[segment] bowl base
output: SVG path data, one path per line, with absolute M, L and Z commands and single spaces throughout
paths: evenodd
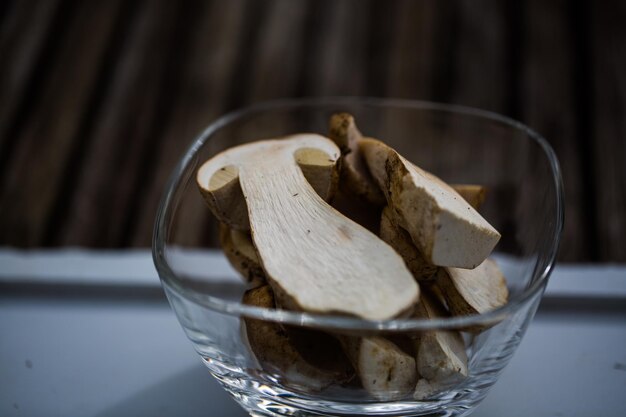
M 404 400 L 389 402 L 337 401 L 309 397 L 300 393 L 290 391 L 270 380 L 261 382 L 259 378 L 253 379 L 250 374 L 244 371 L 204 357 L 203 361 L 212 374 L 235 400 L 241 406 L 253 417 L 278 417 L 282 416 L 311 417 L 327 416 L 332 417 L 363 416 L 407 417 L 457 417 L 469 415 L 486 395 L 487 391 L 485 386 L 478 389 L 465 387 L 462 391 L 450 392 L 443 397 L 426 401 Z

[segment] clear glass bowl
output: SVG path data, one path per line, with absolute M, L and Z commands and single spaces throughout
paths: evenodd
M 537 309 L 555 259 L 563 222 L 562 186 L 557 158 L 545 139 L 522 124 L 497 114 L 469 108 L 414 101 L 361 98 L 325 98 L 276 101 L 253 106 L 221 117 L 198 136 L 176 168 L 166 188 L 157 216 L 153 244 L 154 260 L 170 303 L 187 335 L 211 372 L 229 393 L 253 416 L 318 416 L 375 415 L 379 416 L 466 415 L 484 398 L 514 353 Z M 241 299 L 248 286 L 229 270 L 214 247 L 216 228 L 210 212 L 203 202 L 195 183 L 195 173 L 200 165 L 217 152 L 244 142 L 302 132 L 327 134 L 329 116 L 338 111 L 352 112 L 363 134 L 385 141 L 410 160 L 451 183 L 470 183 L 487 185 L 489 192 L 481 213 L 503 236 L 493 254 L 506 275 L 510 298 L 506 305 L 485 314 L 429 320 L 405 319 L 370 321 L 344 316 L 320 315 L 255 307 L 242 304 Z M 411 391 L 385 399 L 375 398 L 362 388 L 357 377 L 329 384 L 296 375 L 284 366 L 261 363 L 248 344 L 245 327 L 251 320 L 281 329 L 291 337 L 303 333 L 313 335 L 313 353 L 321 342 L 324 348 L 332 345 L 332 336 L 367 337 L 379 336 L 394 340 L 407 340 L 439 332 L 460 332 L 465 343 L 468 360 L 468 374 L 466 378 L 441 388 L 428 398 L 416 400 Z M 483 327 L 481 332 L 466 331 Z

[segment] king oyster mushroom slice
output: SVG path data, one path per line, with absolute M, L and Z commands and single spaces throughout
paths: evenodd
M 416 280 L 421 281 L 434 279 L 436 273 L 438 268 L 425 260 L 424 257 L 415 246 L 409 234 L 402 227 L 397 224 L 396 215 L 393 209 L 387 206 L 383 209 L 380 222 L 380 237 L 392 247 L 403 259 Z
M 239 173 L 238 166 L 234 164 L 221 166 L 218 171 L 212 172 L 208 182 L 200 183 L 200 168 L 197 179 L 201 193 L 212 212 L 218 220 L 233 229 L 243 231 L 250 231 L 249 217 L 244 195 L 239 180 Z M 295 155 L 295 159 L 304 177 L 317 194 L 326 201 L 330 201 L 334 195 L 338 186 L 339 172 L 337 160 L 338 152 L 332 155 L 326 154 L 326 149 L 310 148 L 301 148 Z M 232 154 L 231 150 L 245 147 L 250 144 L 245 144 L 240 146 L 226 150 L 215 156 L 212 160 L 220 156 L 221 162 L 227 162 Z M 206 167 L 203 172 L 208 172 Z M 273 155 L 265 155 L 271 158 Z M 312 135 L 301 135 L 311 137 Z
M 288 333 L 277 324 L 265 323 L 246 318 L 246 329 L 250 346 L 257 358 L 265 367 L 280 370 L 291 376 L 297 371 L 303 375 L 295 380 L 317 389 L 321 389 L 333 383 L 340 383 L 349 380 L 352 374 L 346 367 L 328 339 L 332 336 L 319 333 L 306 335 L 306 330 L 295 329 Z M 343 350 L 356 370 L 364 389 L 377 400 L 389 401 L 404 397 L 413 390 L 417 379 L 417 372 L 414 358 L 406 353 L 393 342 L 379 337 L 364 338 L 343 336 L 337 338 L 341 343 Z M 244 295 L 244 304 L 273 309 L 276 305 L 270 286 L 265 285 L 249 291 Z M 405 344 L 411 343 L 408 339 Z
M 226 150 L 204 163 L 198 171 L 197 181 L 214 213 L 222 206 L 220 199 L 229 199 L 225 189 L 231 193 L 237 193 L 232 184 L 237 183 L 245 199 L 253 241 L 267 277 L 282 305 L 317 313 L 341 313 L 374 320 L 385 320 L 399 315 L 413 307 L 419 296 L 419 288 L 399 255 L 375 235 L 333 209 L 315 191 L 306 179 L 299 165 L 307 154 L 325 154 L 331 170 L 339 157 L 339 149 L 331 140 L 315 134 L 300 134 L 281 139 L 257 141 Z
M 447 184 L 435 176 L 421 169 L 405 159 L 390 147 L 375 139 L 362 139 L 359 144 L 372 175 L 385 192 L 389 205 L 393 207 L 403 219 L 403 226 L 409 233 L 414 243 L 429 263 L 440 266 L 451 266 L 471 269 L 482 263 L 491 252 L 500 238 L 500 234 L 473 208 Z
M 343 335 L 340 339 L 346 353 L 355 369 L 365 390 L 374 398 L 380 401 L 391 401 L 399 399 L 413 391 L 417 380 L 417 373 L 415 359 L 389 340 L 379 337 L 368 337 L 362 338 Z
M 251 237 L 248 233 L 230 228 L 227 224 L 220 223 L 220 243 L 223 251 L 232 266 L 241 274 L 245 281 L 253 286 L 257 286 L 265 282 L 265 274 L 263 270 Z
M 244 318 L 245 332 L 250 348 L 261 365 L 268 372 L 275 373 L 290 384 L 296 384 L 309 389 L 320 390 L 336 383 L 344 382 L 352 377 L 353 372 L 338 342 L 331 336 L 317 333 L 313 336 L 307 334 L 302 331 L 296 334 L 291 334 L 278 324 L 273 322 L 248 318 Z M 253 306 L 267 308 L 275 308 L 275 300 L 271 289 L 268 284 L 246 291 L 243 297 L 242 303 Z
M 391 246 L 402 256 L 409 269 L 418 281 L 431 281 L 435 279 L 438 267 L 427 262 L 417 248 L 406 230 L 401 226 L 404 222 L 398 213 L 390 207 L 386 205 L 381 212 L 379 233 L 380 237 Z M 481 206 L 485 199 L 486 193 L 486 188 L 480 185 L 466 184 L 455 184 L 450 186 L 456 191 L 473 207 L 477 210 Z
M 439 288 L 451 313 L 455 315 L 466 315 L 481 314 L 502 306 L 508 301 L 508 290 L 505 277 L 495 261 L 489 258 L 474 269 L 448 268 L 440 268 L 437 274 L 436 284 Z
M 345 194 L 355 194 L 374 205 L 381 206 L 385 204 L 385 198 L 377 184 L 371 175 L 360 151 L 358 144 L 363 138 L 355 123 L 353 116 L 347 113 L 339 113 L 331 116 L 329 127 L 329 137 L 340 147 L 343 157 L 343 164 L 341 172 L 340 187 Z
M 417 369 L 420 379 L 415 387 L 414 398 L 423 399 L 453 384 L 460 382 L 468 375 L 467 356 L 463 339 L 460 333 L 454 330 L 425 331 L 416 338 L 417 364 Z M 435 299 L 423 291 L 415 315 L 420 318 L 431 319 L 445 316 L 445 310 Z
M 481 185 L 469 184 L 451 184 L 452 188 L 475 209 L 477 210 L 481 207 L 484 202 L 486 197 L 487 191 L 486 187 Z

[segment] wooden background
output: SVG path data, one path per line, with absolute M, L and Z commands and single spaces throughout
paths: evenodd
M 75 245 L 112 248 L 150 245 L 155 210 L 165 181 L 178 158 L 201 128 L 223 113 L 254 102 L 283 97 L 349 95 L 403 97 L 469 105 L 506 114 L 527 123 L 550 141 L 561 160 L 566 194 L 566 226 L 559 259 L 569 261 L 626 262 L 626 176 L 623 166 L 626 150 L 626 1 L 509 0 L 389 1 L 343 0 L 215 0 L 211 1 L 129 0 L 91 1 L 65 0 L 4 0 L 0 2 L 0 245 L 27 247 Z

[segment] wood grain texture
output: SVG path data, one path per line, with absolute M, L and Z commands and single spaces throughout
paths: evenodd
M 561 256 L 566 259 L 573 259 L 579 254 L 587 254 L 582 260 L 590 260 L 591 236 L 586 236 L 588 231 L 585 225 L 587 215 L 583 201 L 589 196 L 581 186 L 581 175 L 591 175 L 589 166 L 583 166 L 578 156 L 581 152 L 580 141 L 589 138 L 580 138 L 581 132 L 577 123 L 577 105 L 574 43 L 571 34 L 572 28 L 569 15 L 562 12 L 567 6 L 567 1 L 554 0 L 548 1 L 534 0 L 525 3 L 524 18 L 526 25 L 523 42 L 521 106 L 523 120 L 546 138 L 552 146 L 560 159 L 565 190 L 565 196 L 567 209 L 563 240 L 566 244 L 561 247 Z
M 626 17 L 626 7 L 624 3 L 591 2 L 592 28 L 591 50 L 593 78 L 591 99 L 594 115 L 592 128 L 593 142 L 590 150 L 596 172 L 593 185 L 595 198 L 597 224 L 598 261 L 626 262 L 626 253 L 624 242 L 626 234 L 626 52 L 626 28 L 624 24 Z
M 149 176 L 147 183 L 138 191 L 142 193 L 141 205 L 135 228 L 132 234 L 132 244 L 136 246 L 149 246 L 158 202 L 161 197 L 167 180 L 184 151 L 189 147 L 194 137 L 212 121 L 226 111 L 225 105 L 233 91 L 235 69 L 247 2 L 242 0 L 226 2 L 214 1 L 200 13 L 198 24 L 189 41 L 190 45 L 186 58 L 182 65 L 180 86 L 172 102 L 172 115 L 163 130 L 163 137 L 154 153 L 155 165 L 154 175 Z M 203 234 L 214 237 L 208 241 L 215 244 L 216 231 L 212 222 L 207 227 L 185 226 L 202 224 L 206 221 L 207 207 L 199 199 L 193 204 L 184 205 L 182 217 L 191 220 L 181 225 L 180 235 L 185 237 L 181 244 L 194 245 L 204 241 Z
M 359 67 L 363 61 L 366 25 L 364 21 L 366 12 L 365 7 L 355 7 L 355 1 L 348 0 L 325 2 L 314 10 L 314 14 L 309 18 L 311 26 L 316 27 L 317 36 L 309 36 L 303 40 L 303 47 L 306 47 L 306 56 L 304 57 L 298 90 L 299 95 L 305 96 L 316 95 L 324 96 L 357 94 L 362 85 L 363 70 Z
M 559 259 L 570 261 L 626 261 L 626 250 L 619 241 L 626 231 L 626 178 L 622 166 L 626 152 L 624 124 L 626 34 L 623 27 L 625 9 L 621 3 L 581 1 L 571 5 L 561 0 L 506 2 L 494 0 L 461 0 L 442 2 L 350 0 L 190 1 L 175 4 L 161 0 L 140 0 L 86 3 L 73 0 L 2 1 L 0 8 L 0 245 L 31 247 L 69 245 L 100 247 L 149 246 L 154 215 L 166 180 L 195 135 L 221 114 L 256 102 L 283 97 L 346 95 L 387 96 L 455 103 L 492 110 L 522 120 L 548 139 L 560 159 L 565 184 L 566 224 Z M 186 244 L 216 244 L 217 230 L 208 220 L 206 225 L 183 231 Z M 460 128 L 421 133 L 434 136 L 419 153 L 429 161 L 440 151 L 435 135 L 472 134 Z M 517 205 L 513 195 L 486 201 L 488 213 L 515 210 Z M 200 225 L 206 209 L 199 202 L 184 206 L 191 225 Z M 469 162 L 461 148 L 450 157 L 462 168 Z M 482 151 L 500 167 L 508 161 L 496 160 L 500 149 Z M 442 176 L 455 176 L 454 168 L 443 167 Z M 384 115 L 366 125 L 385 123 Z M 516 233 L 505 225 L 504 234 Z
M 0 234 L 13 243 L 20 246 L 32 246 L 42 241 L 48 219 L 72 147 L 82 139 L 78 134 L 80 121 L 102 56 L 102 51 L 109 37 L 120 2 L 89 4 L 82 3 L 73 9 L 66 28 L 62 29 L 62 38 L 58 53 L 50 65 L 45 84 L 36 92 L 37 98 L 19 132 L 15 132 L 17 143 L 11 159 L 7 164 L 0 201 L 3 207 L 3 214 L 0 225 Z
M 59 7 L 59 1 L 38 2 L 25 0 L 16 2 L 9 7 L 0 28 L 0 56 L 5 64 L 0 66 L 0 161 L 6 162 L 11 153 L 7 144 L 14 135 L 10 131 L 12 125 L 18 124 L 17 116 L 20 106 L 25 107 L 29 98 L 35 92 L 27 93 L 28 87 L 38 83 L 36 78 L 42 78 L 43 72 L 40 66 L 47 65 L 44 47 L 50 37 L 56 12 Z M 32 30 L 25 31 L 23 27 L 26 21 L 32 26 Z M 48 42 L 47 48 L 54 48 Z M 38 68 L 41 75 L 36 75 Z M 22 108 L 21 113 L 27 112 Z
M 439 34 L 443 29 L 437 29 L 437 13 L 441 14 L 441 2 L 425 2 L 405 0 L 397 2 L 396 20 L 393 26 L 389 47 L 390 51 L 389 71 L 386 83 L 386 91 L 388 96 L 403 98 L 418 98 L 424 100 L 432 99 L 434 92 L 433 81 L 436 75 L 435 57 L 441 54 L 441 48 Z
M 295 96 L 300 74 L 308 52 L 302 42 L 307 28 L 307 14 L 315 4 L 311 2 L 306 3 L 281 0 L 274 0 L 266 4 L 265 19 L 258 21 L 258 33 L 254 48 L 251 52 L 250 61 L 250 67 L 255 69 L 247 72 L 250 79 L 249 89 L 245 93 L 245 101 L 249 103 L 278 98 Z
M 303 39 L 304 54 L 302 58 L 301 75 L 301 80 L 298 87 L 298 96 L 311 96 L 364 95 L 366 87 L 366 64 L 368 37 L 368 26 L 367 21 L 371 2 L 350 0 L 313 2 L 309 18 L 309 32 Z
M 512 27 L 507 25 L 505 3 L 495 0 L 482 0 L 476 1 L 465 0 L 452 3 L 454 7 L 448 29 L 454 33 L 454 44 L 450 51 L 451 59 L 449 63 L 452 74 L 446 94 L 441 97 L 445 101 L 500 112 L 505 111 L 507 96 L 510 90 L 507 85 L 507 48 L 506 41 L 509 36 L 508 32 Z
M 100 117 L 95 120 L 89 132 L 91 139 L 75 169 L 83 174 L 73 178 L 74 184 L 70 194 L 63 203 L 69 212 L 59 230 L 60 243 L 73 245 L 78 242 L 97 247 L 122 246 L 126 237 L 125 228 L 136 186 L 142 175 L 142 158 L 150 154 L 161 135 L 153 130 L 167 117 L 159 112 L 160 106 L 166 106 L 168 98 L 161 95 L 164 87 L 170 80 L 166 79 L 169 67 L 167 62 L 176 47 L 173 33 L 182 10 L 166 2 L 151 1 L 141 5 L 139 10 L 131 16 L 124 29 L 125 39 L 118 47 L 117 55 L 114 59 L 115 64 L 110 70 L 113 74 L 106 86 L 106 90 L 99 104 Z

